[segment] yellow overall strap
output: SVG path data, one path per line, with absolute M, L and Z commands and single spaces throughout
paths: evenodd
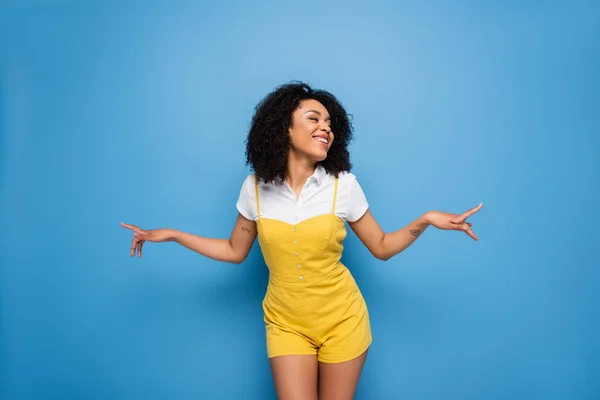
M 260 219 L 260 211 L 259 192 L 258 179 L 255 174 L 255 185 L 256 197 L 257 215 L 257 219 Z
M 334 188 L 334 193 L 332 209 L 332 214 L 335 214 L 335 209 L 337 196 L 337 192 L 338 186 L 339 178 L 336 177 Z

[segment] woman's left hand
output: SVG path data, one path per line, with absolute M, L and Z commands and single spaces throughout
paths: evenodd
M 460 215 L 437 211 L 430 211 L 426 213 L 426 219 L 429 224 L 439 229 L 446 230 L 452 230 L 463 231 L 476 241 L 478 238 L 471 229 L 472 223 L 465 221 L 482 208 L 483 204 L 481 203 L 476 207 L 471 209 Z

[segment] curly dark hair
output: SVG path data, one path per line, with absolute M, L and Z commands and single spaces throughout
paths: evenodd
M 265 182 L 284 180 L 287 173 L 288 154 L 290 146 L 290 137 L 288 131 L 292 121 L 292 114 L 300 105 L 301 101 L 311 99 L 320 102 L 329 112 L 331 120 L 331 128 L 335 138 L 325 160 L 319 162 L 328 173 L 337 177 L 340 172 L 350 171 L 351 167 L 348 145 L 353 136 L 353 127 L 349 115 L 335 96 L 326 91 L 312 88 L 306 83 L 295 81 L 280 86 L 263 98 L 256 107 L 246 142 L 246 164 L 251 166 L 257 177 Z

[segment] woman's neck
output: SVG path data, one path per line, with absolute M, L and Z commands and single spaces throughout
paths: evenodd
M 286 182 L 298 197 L 308 178 L 314 174 L 317 164 L 305 158 L 301 159 L 296 156 L 293 152 L 289 152 Z

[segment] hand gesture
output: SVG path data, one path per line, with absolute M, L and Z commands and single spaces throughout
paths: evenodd
M 165 229 L 144 230 L 134 225 L 126 224 L 121 222 L 121 226 L 134 232 L 134 236 L 133 236 L 130 254 L 133 257 L 137 252 L 138 258 L 142 256 L 142 248 L 143 244 L 147 241 L 154 242 L 161 242 L 169 240 L 169 230 Z
M 472 223 L 465 221 L 482 208 L 483 204 L 482 203 L 475 207 L 459 215 L 437 211 L 431 211 L 427 213 L 427 219 L 430 224 L 439 229 L 446 230 L 454 230 L 463 231 L 475 240 L 479 240 L 472 230 Z

